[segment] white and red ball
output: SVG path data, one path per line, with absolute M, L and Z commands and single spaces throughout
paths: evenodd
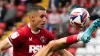
M 70 14 L 70 22 L 72 25 L 73 26 L 78 28 L 82 28 L 87 25 L 88 21 L 89 23 L 89 18 L 90 16 L 87 10 L 83 8 L 75 8 L 75 10 L 74 8 Z

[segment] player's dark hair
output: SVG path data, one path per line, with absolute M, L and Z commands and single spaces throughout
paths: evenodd
M 28 12 L 36 11 L 43 10 L 45 11 L 45 8 L 41 7 L 43 6 L 36 5 L 32 5 L 34 6 L 31 6 Z

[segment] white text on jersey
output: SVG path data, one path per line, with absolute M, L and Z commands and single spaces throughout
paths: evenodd
M 43 47 L 45 46 L 43 45 L 29 45 L 29 53 L 34 53 L 34 54 Z

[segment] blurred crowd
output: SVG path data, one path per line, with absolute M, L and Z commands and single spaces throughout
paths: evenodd
M 72 9 L 73 10 L 75 8 L 79 8 L 79 7 L 87 9 L 90 14 L 90 22 L 89 24 L 94 20 L 98 18 L 100 18 L 100 0 L 0 0 L 0 39 L 2 40 L 6 38 L 13 32 L 17 29 L 21 28 L 23 26 L 28 23 L 29 19 L 29 18 L 25 16 L 25 12 L 26 14 L 29 10 L 31 5 L 32 7 L 34 4 L 38 4 L 46 8 L 47 10 L 47 21 L 45 27 L 46 28 L 52 33 L 54 34 L 54 35 L 57 39 L 63 37 L 74 34 L 79 33 L 80 30 L 85 30 L 83 29 L 77 29 L 71 26 L 69 22 L 69 15 Z M 74 49 L 73 46 L 71 48 L 67 49 L 75 55 L 76 47 L 79 45 L 74 45 Z M 2 55 L 3 56 L 12 56 L 9 52 L 11 51 L 7 50 L 3 52 Z M 92 35 L 92 37 L 96 38 L 95 37 L 97 32 L 95 31 Z M 86 45 L 82 44 L 82 46 L 80 43 L 80 46 L 84 47 Z M 41 5 L 42 3 L 46 4 L 48 5 Z

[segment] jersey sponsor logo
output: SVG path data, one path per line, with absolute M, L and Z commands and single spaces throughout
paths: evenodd
M 14 39 L 18 37 L 19 35 L 19 33 L 18 32 L 14 32 L 11 36 L 12 39 Z
M 42 35 L 40 39 L 42 43 L 45 43 L 46 42 L 46 38 L 43 36 Z
M 34 54 L 38 52 L 38 50 L 39 50 L 43 47 L 45 46 L 43 45 L 29 45 L 29 53 L 34 53 Z

